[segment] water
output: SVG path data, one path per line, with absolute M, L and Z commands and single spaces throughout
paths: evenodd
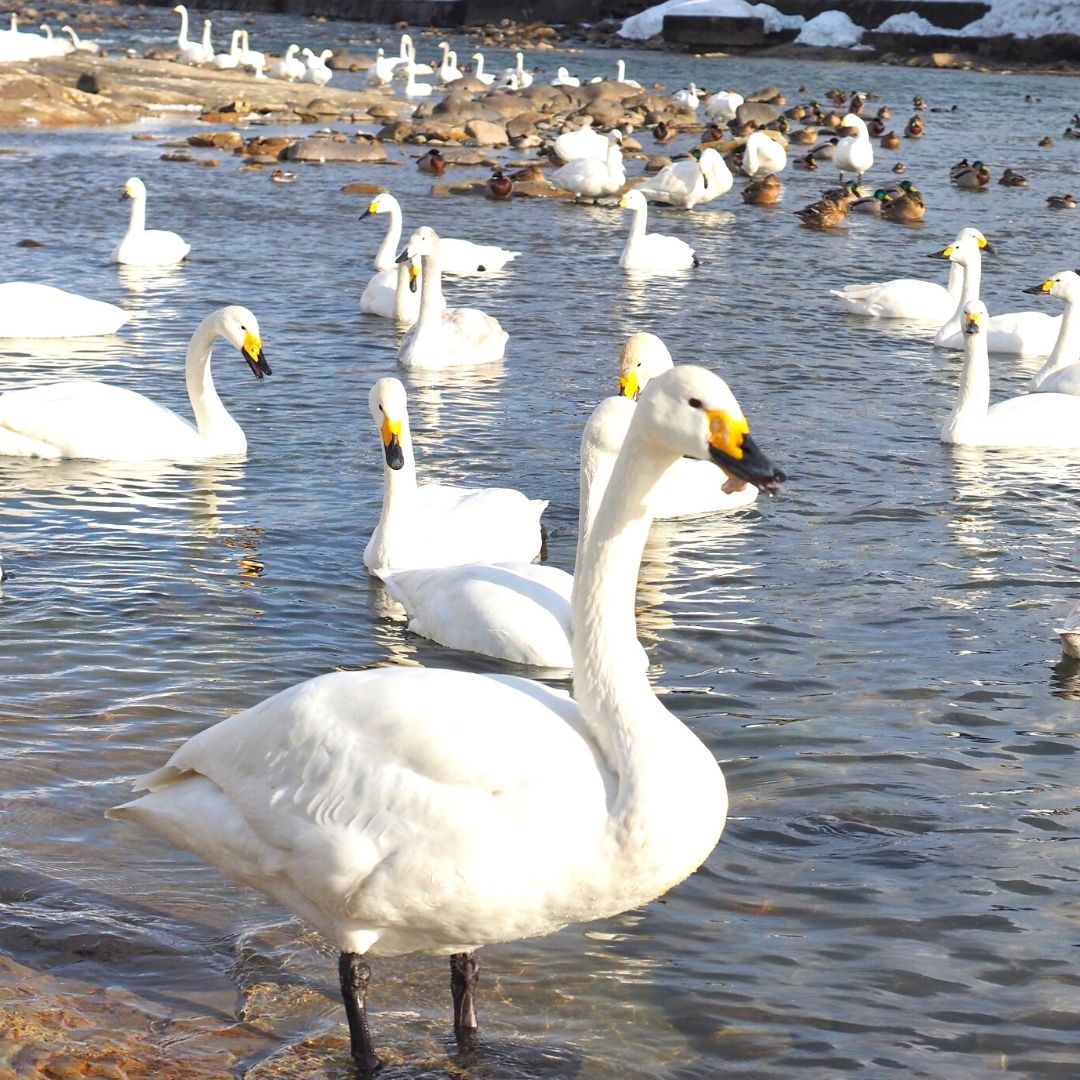
M 1001 252 L 984 263 L 984 297 L 992 311 L 1057 305 L 1019 292 L 1076 262 L 1077 216 L 1045 210 L 1045 195 L 1080 188 L 1075 143 L 1035 144 L 1063 129 L 1076 106 L 1074 83 L 1064 79 L 765 60 L 703 60 L 625 50 L 632 77 L 750 89 L 777 82 L 793 102 L 839 86 L 877 91 L 901 131 L 914 93 L 959 111 L 928 114 L 927 135 L 878 161 L 904 160 L 931 207 L 921 229 L 861 218 L 832 236 L 806 231 L 793 216 L 832 176 L 786 171 L 784 201 L 772 211 L 743 205 L 736 191 L 701 211 L 654 213 L 651 226 L 694 242 L 703 266 L 687 274 L 633 281 L 616 268 L 626 220 L 617 208 L 435 197 L 404 147 L 401 167 L 307 167 L 285 188 L 223 156 L 216 171 L 159 161 L 163 143 L 132 141 L 132 129 L 4 135 L 5 279 L 36 279 L 123 304 L 134 316 L 118 339 L 5 348 L 0 363 L 5 388 L 85 375 L 125 384 L 186 413 L 181 364 L 186 339 L 205 312 L 228 301 L 256 311 L 274 376 L 260 385 L 226 347 L 215 358 L 218 388 L 250 439 L 245 462 L 133 466 L 0 460 L 0 552 L 11 575 L 0 603 L 1 949 L 20 963 L 109 993 L 97 1034 L 122 1043 L 149 1029 L 174 1076 L 347 1077 L 346 1037 L 330 949 L 278 908 L 141 830 L 104 821 L 132 777 L 159 764 L 187 736 L 297 681 L 333 669 L 400 662 L 512 671 L 411 637 L 388 617 L 359 557 L 380 510 L 380 451 L 366 407 L 372 381 L 396 372 L 394 328 L 357 310 L 383 220 L 358 221 L 366 201 L 339 191 L 357 178 L 388 184 L 404 202 L 406 224 L 504 244 L 525 254 L 492 280 L 447 283 L 451 303 L 484 307 L 511 332 L 502 373 L 426 384 L 407 379 L 422 475 L 433 480 L 514 484 L 549 500 L 550 561 L 569 569 L 575 544 L 577 439 L 590 407 L 613 388 L 618 344 L 635 329 L 660 333 L 677 359 L 714 366 L 734 387 L 759 442 L 791 476 L 781 495 L 737 516 L 658 525 L 645 556 L 638 610 L 656 689 L 722 760 L 733 802 L 726 834 L 704 868 L 661 901 L 613 920 L 484 951 L 480 1009 L 484 1050 L 456 1071 L 444 959 L 377 961 L 371 1015 L 390 1076 L 621 1078 L 1076 1075 L 1078 877 L 1076 766 L 1080 665 L 1062 661 L 1052 628 L 1076 599 L 1080 453 L 957 451 L 936 441 L 958 383 L 957 357 L 932 350 L 927 330 L 844 317 L 827 294 L 843 283 L 909 274 L 945 280 L 945 265 L 924 260 L 966 224 L 981 227 Z M 194 247 L 182 268 L 153 274 L 118 270 L 105 262 L 127 219 L 117 195 L 132 173 L 148 182 L 150 226 L 177 229 Z M 387 30 L 259 16 L 252 45 L 369 43 Z M 947 166 L 964 155 L 1028 174 L 1029 189 L 951 190 Z M 531 53 L 528 60 L 590 73 L 613 70 L 613 53 Z M 1021 391 L 1033 365 L 993 358 L 994 399 Z M 165 40 L 172 15 L 132 13 L 133 41 Z M 180 139 L 197 126 L 183 120 L 137 128 Z M 45 242 L 39 250 L 13 248 L 23 235 Z

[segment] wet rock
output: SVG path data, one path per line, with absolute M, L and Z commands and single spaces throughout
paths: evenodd
M 388 102 L 379 102 L 371 104 L 367 109 L 368 114 L 375 120 L 393 120 L 399 118 L 402 111 L 400 106 L 394 103 Z
M 782 99 L 783 95 L 780 89 L 775 84 L 768 87 L 751 93 L 745 96 L 744 101 L 752 103 L 767 103 L 778 104 L 782 103 L 777 99 Z
M 408 121 L 396 120 L 383 126 L 377 134 L 377 138 L 382 141 L 397 143 L 411 142 L 417 133 L 415 125 Z
M 654 155 L 647 158 L 644 168 L 644 171 L 648 173 L 654 173 L 658 172 L 663 168 L 672 163 L 672 159 L 664 155 Z
M 238 132 L 232 131 L 224 132 L 200 133 L 188 137 L 187 141 L 190 146 L 213 148 L 227 150 L 235 150 L 243 146 L 244 140 Z
M 373 60 L 369 57 L 354 53 L 348 50 L 336 50 L 327 61 L 327 67 L 334 71 L 368 71 L 373 65 Z
M 371 197 L 381 193 L 386 190 L 383 186 L 376 184 L 361 182 L 355 182 L 343 186 L 340 191 L 345 194 L 367 196 Z
M 750 124 L 759 127 L 763 127 L 777 120 L 780 114 L 780 110 L 777 106 L 761 102 L 751 101 L 745 101 L 736 108 L 736 123 L 740 125 Z
M 205 168 L 215 168 L 219 166 L 219 160 L 212 158 L 206 158 L 197 160 L 197 166 Z
M 338 116 L 340 112 L 339 105 L 322 98 L 310 100 L 303 108 L 303 111 L 312 116 L 319 117 Z
M 534 133 L 536 126 L 548 119 L 543 113 L 535 112 L 526 112 L 510 118 L 506 123 L 505 128 L 507 135 L 512 139 L 517 139 Z
M 467 135 L 482 145 L 489 146 L 508 146 L 510 142 L 506 127 L 483 119 L 474 119 L 465 124 L 465 130 Z
M 290 146 L 286 154 L 286 160 L 301 162 L 366 163 L 387 161 L 386 147 L 377 140 L 369 142 L 337 142 L 332 139 L 318 138 L 304 138 Z
M 185 151 L 178 150 L 176 151 L 171 151 L 161 155 L 161 160 L 165 161 L 183 163 L 192 163 L 195 159 L 191 154 Z

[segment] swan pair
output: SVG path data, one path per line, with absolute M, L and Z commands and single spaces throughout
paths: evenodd
M 218 309 L 201 322 L 188 345 L 185 370 L 187 387 L 196 425 L 136 392 L 90 380 L 69 381 L 0 393 L 0 455 L 24 457 L 133 461 L 171 460 L 186 461 L 218 456 L 244 455 L 247 444 L 243 431 L 224 407 L 216 391 L 210 369 L 213 342 L 220 336 L 240 350 L 253 374 L 260 380 L 271 373 L 263 353 L 258 323 L 253 314 L 241 306 Z
M 445 85 L 463 78 L 463 73 L 457 66 L 457 54 L 451 50 L 448 42 L 442 41 L 439 46 L 442 51 L 442 56 L 440 64 L 436 71 L 436 75 L 440 85 Z
M 176 232 L 145 229 L 147 194 L 146 186 L 138 177 L 131 177 L 123 189 L 123 197 L 131 200 L 131 210 L 127 232 L 112 253 L 111 262 L 125 265 L 148 266 L 172 265 L 181 262 L 190 252 L 190 246 Z
M 327 49 L 323 50 L 321 54 L 317 55 L 309 48 L 305 48 L 301 51 L 305 59 L 305 69 L 300 81 L 306 83 L 322 86 L 329 82 L 333 74 L 332 70 L 327 66 L 327 62 L 333 54 L 333 50 Z
M 524 89 L 532 85 L 534 78 L 533 74 L 525 70 L 522 52 L 518 51 L 515 55 L 515 67 L 504 69 L 498 84 L 516 90 Z
M 627 183 L 621 149 L 622 136 L 618 130 L 612 130 L 607 137 L 606 152 L 602 159 L 598 157 L 577 158 L 551 173 L 549 179 L 554 186 L 573 193 L 580 198 L 595 199 L 617 193 Z
M 380 1068 L 365 1013 L 370 957 L 422 952 L 450 957 L 455 1035 L 467 1047 L 476 1035 L 477 947 L 550 933 L 567 925 L 605 918 L 648 903 L 694 872 L 712 852 L 725 826 L 728 799 L 716 756 L 653 693 L 644 670 L 627 661 L 637 646 L 633 612 L 639 564 L 651 521 L 641 508 L 658 476 L 683 455 L 716 462 L 724 471 L 768 491 L 784 479 L 747 437 L 747 423 L 725 382 L 703 368 L 687 367 L 665 372 L 643 393 L 582 554 L 574 599 L 573 696 L 529 680 L 437 669 L 393 668 L 332 673 L 298 684 L 199 733 L 180 746 L 163 767 L 135 781 L 142 795 L 110 811 L 110 817 L 137 822 L 211 863 L 232 879 L 265 892 L 320 932 L 339 950 L 338 971 L 355 1065 L 366 1075 Z
M 267 74 L 270 78 L 278 79 L 292 82 L 303 79 L 307 69 L 306 64 L 296 58 L 295 54 L 301 50 L 297 44 L 290 44 L 287 48 L 285 55 L 270 65 Z
M 203 36 L 201 42 L 191 42 L 188 38 L 188 13 L 185 5 L 175 5 L 172 10 L 180 15 L 181 23 L 177 39 L 177 43 L 179 51 L 179 62 L 190 65 L 210 64 L 214 56 L 214 52 L 211 42 L 211 20 L 204 20 L 203 29 Z
M 9 282 L 0 284 L 0 338 L 72 338 L 113 334 L 130 319 L 129 313 L 115 305 L 85 297 L 50 286 L 27 282 Z
M 629 234 L 619 260 L 620 267 L 627 270 L 661 271 L 691 268 L 699 264 L 693 248 L 680 238 L 661 234 L 646 232 L 648 206 L 646 198 L 639 190 L 631 189 L 621 197 L 619 207 L 633 211 Z
M 722 155 L 714 148 L 708 147 L 698 152 L 693 152 L 690 159 L 670 163 L 637 188 L 648 200 L 687 209 L 710 202 L 728 192 L 733 185 L 733 177 Z

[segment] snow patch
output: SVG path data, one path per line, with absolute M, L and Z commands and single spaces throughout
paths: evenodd
M 743 0 L 668 0 L 626 19 L 618 32 L 619 36 L 633 40 L 645 40 L 662 33 L 663 20 L 666 15 L 675 15 L 746 18 L 751 17 L 762 18 L 766 33 L 775 33 L 784 29 L 800 29 L 807 21 L 801 16 L 786 16 L 766 3 L 751 4 Z
M 794 43 L 811 46 L 849 48 L 859 43 L 864 33 L 864 28 L 855 24 L 847 14 L 836 10 L 823 12 L 806 22 Z
M 876 28 L 874 32 L 918 35 L 922 36 L 937 35 L 958 35 L 961 31 L 937 27 L 933 23 L 912 11 L 894 15 L 885 20 Z

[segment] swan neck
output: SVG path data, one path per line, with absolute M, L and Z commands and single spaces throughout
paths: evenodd
M 375 260 L 375 268 L 380 271 L 394 268 L 402 229 L 402 215 L 400 207 L 396 200 L 390 203 L 389 214 L 389 223 Z
M 1064 368 L 1080 362 L 1080 298 L 1068 297 L 1060 328 L 1052 352 L 1033 380 L 1033 385 L 1037 386 L 1049 376 Z
M 201 437 L 230 452 L 241 453 L 246 452 L 246 440 L 241 429 L 224 407 L 214 385 L 210 364 L 213 345 L 221 330 L 216 315 L 210 315 L 199 324 L 188 345 L 185 370 L 187 388 L 198 431 Z
M 935 344 L 942 345 L 951 337 L 962 332 L 962 322 L 965 304 L 978 299 L 981 285 L 981 257 L 977 254 L 971 262 L 953 262 L 953 268 L 960 266 L 961 276 L 960 296 L 952 316 L 939 330 L 935 338 Z M 950 287 L 952 284 L 952 271 L 950 271 Z M 978 338 L 984 335 L 971 335 Z
M 131 208 L 127 235 L 130 236 L 143 233 L 145 229 L 146 213 L 146 195 L 139 195 L 131 198 Z
M 421 290 L 419 316 L 417 322 L 417 331 L 441 319 L 442 312 L 446 308 L 441 288 L 441 269 L 436 252 L 421 256 Z
M 409 321 L 409 297 L 410 293 L 409 280 L 409 262 L 398 263 L 395 293 L 394 313 L 396 321 L 405 322 Z
M 404 463 L 400 469 L 392 469 L 384 462 L 384 485 L 382 511 L 380 520 L 384 544 L 388 550 L 393 550 L 396 545 L 392 536 L 396 523 L 403 529 L 412 531 L 412 524 L 403 520 L 415 503 L 417 490 L 415 460 L 410 428 L 407 416 L 401 422 L 400 443 Z
M 985 419 L 989 408 L 990 396 L 990 382 L 987 333 L 964 334 L 964 356 L 957 399 L 950 421 L 953 427 L 966 421 L 980 421 Z
M 962 266 L 958 263 L 952 262 L 950 268 L 947 289 L 949 296 L 955 303 L 959 304 L 962 290 L 964 275 Z
M 178 44 L 182 47 L 188 44 L 188 15 L 186 7 L 181 7 L 179 14 L 180 14 L 181 23 L 178 38 Z

